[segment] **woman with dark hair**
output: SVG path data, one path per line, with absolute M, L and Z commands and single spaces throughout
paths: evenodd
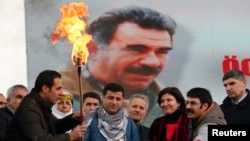
M 160 91 L 158 97 L 158 101 L 157 101 L 162 110 L 164 111 L 165 115 L 156 119 L 155 119 L 150 128 L 148 140 L 151 141 L 160 141 L 158 140 L 165 141 L 188 141 L 189 129 L 189 120 L 186 115 L 185 110 L 185 100 L 181 92 L 178 88 L 174 87 L 167 87 Z

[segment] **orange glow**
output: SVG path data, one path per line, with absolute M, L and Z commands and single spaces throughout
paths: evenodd
M 61 14 L 61 17 L 59 21 L 56 25 L 55 30 L 51 35 L 52 44 L 55 45 L 56 42 L 61 38 L 67 37 L 68 41 L 72 44 L 73 44 L 72 56 L 72 61 L 74 65 L 79 66 L 84 65 L 87 61 L 88 56 L 89 54 L 87 46 L 87 42 L 88 44 L 92 38 L 89 34 L 85 33 L 87 22 L 89 16 L 88 11 L 88 9 L 84 2 L 75 3 L 74 1 L 74 3 L 66 4 L 61 6 L 60 10 Z

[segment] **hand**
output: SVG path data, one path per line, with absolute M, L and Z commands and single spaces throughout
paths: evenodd
M 79 139 L 83 138 L 84 135 L 87 130 L 87 126 L 85 125 L 80 125 L 76 126 L 69 134 L 70 138 L 71 141 L 75 140 L 79 140 Z
M 81 122 L 84 121 L 86 116 L 84 112 L 82 112 L 82 117 L 80 112 L 77 112 L 73 114 L 72 118 Z

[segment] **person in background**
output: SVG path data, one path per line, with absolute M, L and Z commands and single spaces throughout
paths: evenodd
M 227 95 L 228 96 L 224 99 L 222 104 L 220 105 L 225 117 L 227 124 L 250 124 L 250 97 L 250 92 L 248 88 L 247 90 L 247 81 L 245 76 L 243 72 L 239 70 L 230 70 L 224 74 L 223 79 L 222 77 L 223 82 Z
M 21 84 L 16 84 L 18 85 L 15 85 L 11 87 L 7 90 L 7 108 L 8 106 L 11 111 L 15 111 L 19 106 L 25 96 L 27 96 L 28 92 L 29 92 L 26 86 L 25 86 Z
M 105 85 L 111 82 L 117 83 L 123 86 L 125 91 L 124 100 L 128 100 L 130 96 L 136 93 L 145 94 L 148 96 L 149 102 L 149 106 L 148 113 L 144 119 L 142 124 L 149 127 L 153 120 L 160 115 L 163 114 L 162 111 L 157 104 L 157 95 L 163 86 L 156 78 L 164 68 L 167 61 L 168 55 L 173 48 L 173 36 L 177 27 L 175 21 L 170 16 L 149 8 L 137 6 L 130 6 L 121 8 L 109 10 L 93 21 L 87 28 L 87 33 L 91 35 L 93 40 L 88 44 L 89 54 L 88 60 L 82 71 L 83 93 L 90 91 L 96 91 L 101 95 Z M 73 92 L 74 94 L 79 95 L 77 81 L 79 76 L 75 72 L 75 66 L 71 63 L 60 71 L 63 76 L 65 86 L 69 87 Z
M 101 104 L 102 106 L 102 101 L 100 95 L 98 93 L 94 92 L 87 92 L 83 94 L 83 109 L 85 114 L 87 115 L 90 111 L 94 110 L 100 106 Z
M 162 110 L 164 111 L 165 115 L 156 119 L 155 119 L 150 128 L 148 140 L 151 141 L 188 141 L 189 131 L 189 120 L 185 112 L 185 100 L 180 90 L 176 87 L 167 87 L 163 89 L 159 92 L 158 99 L 158 103 Z
M 207 89 L 198 87 L 189 90 L 187 93 L 186 110 L 188 118 L 191 119 L 191 124 L 190 135 L 189 137 L 190 141 L 208 141 L 208 125 L 226 125 L 226 121 L 224 117 L 224 115 L 219 105 L 215 102 L 214 102 L 210 93 Z
M 51 108 L 57 101 L 60 96 L 63 95 L 62 89 L 62 85 L 61 74 L 56 71 L 52 70 L 45 70 L 40 72 L 35 81 L 35 86 L 31 91 L 23 100 L 15 112 L 13 117 L 9 128 L 4 139 L 6 141 L 49 141 L 47 140 L 54 141 L 68 141 L 77 140 L 81 138 L 84 134 L 88 127 L 79 124 L 85 118 L 84 115 L 80 115 L 80 112 L 75 113 L 69 115 L 62 119 L 58 119 L 52 115 Z M 73 128 L 75 128 L 69 133 L 64 133 Z
M 54 106 L 53 104 L 52 110 L 52 114 L 59 119 L 63 118 L 73 113 L 73 97 L 69 90 L 64 88 L 61 90 L 63 91 L 63 95 L 59 96 L 58 100 Z
M 0 108 L 4 108 L 6 105 L 6 101 L 7 101 L 5 96 L 1 93 L 0 94 Z
M 71 93 L 68 89 L 64 88 L 62 88 L 63 94 L 64 95 L 59 96 L 58 100 L 55 105 L 52 106 L 52 113 L 56 118 L 60 119 L 65 117 L 73 113 L 73 97 Z M 68 131 L 66 132 L 68 133 L 72 131 L 70 130 Z
M 9 128 L 12 118 L 16 110 L 19 106 L 25 96 L 27 96 L 28 92 L 28 91 L 27 87 L 21 84 L 17 84 L 12 86 L 7 90 L 7 104 L 5 108 L 0 109 L 0 141 L 2 141 L 3 140 L 8 128 Z
M 84 122 L 84 125 L 87 125 L 88 127 L 87 131 L 84 136 L 84 141 L 118 141 L 139 141 L 138 132 L 137 128 L 133 120 L 132 119 L 127 117 L 124 113 L 124 108 L 123 110 L 122 105 L 124 94 L 124 90 L 122 86 L 116 83 L 109 83 L 104 87 L 103 94 L 103 105 L 89 113 Z
M 129 104 L 127 109 L 128 115 L 131 119 L 133 119 L 137 126 L 138 130 L 139 138 L 141 139 L 138 141 L 147 141 L 149 130 L 149 128 L 143 125 L 141 125 L 141 122 L 144 118 L 146 116 L 149 105 L 148 97 L 146 95 L 140 94 L 133 94 L 129 99 Z

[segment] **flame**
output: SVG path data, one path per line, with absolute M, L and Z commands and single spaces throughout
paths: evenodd
M 87 46 L 87 42 L 88 44 L 92 38 L 89 34 L 85 33 L 87 22 L 89 15 L 88 13 L 88 9 L 84 2 L 75 3 L 74 1 L 74 3 L 66 4 L 61 6 L 60 10 L 61 14 L 61 17 L 59 21 L 56 25 L 55 30 L 51 35 L 52 44 L 55 45 L 55 44 L 60 38 L 67 37 L 68 41 L 72 44 L 73 44 L 73 48 L 71 57 L 74 65 L 79 66 L 84 65 L 87 61 L 87 59 L 89 54 Z

